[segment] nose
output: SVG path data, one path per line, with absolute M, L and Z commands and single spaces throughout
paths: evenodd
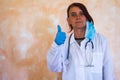
M 77 15 L 76 18 L 77 20 L 81 18 L 81 15 Z

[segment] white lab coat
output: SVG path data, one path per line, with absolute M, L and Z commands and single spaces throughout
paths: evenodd
M 93 65 L 95 66 L 93 67 L 85 67 L 86 62 L 85 61 L 85 45 L 88 40 L 89 39 L 85 39 L 81 42 L 81 46 L 80 47 L 74 38 L 74 33 L 72 36 L 70 40 L 70 48 L 69 59 L 67 59 L 68 42 L 69 36 L 65 41 L 65 43 L 59 46 L 54 42 L 53 43 L 48 53 L 47 58 L 48 66 L 51 71 L 56 72 L 62 72 L 62 80 L 114 80 L 113 69 L 112 59 L 108 44 L 106 38 L 98 33 L 96 33 L 94 39 L 92 40 L 94 45 L 93 56 L 92 66 Z

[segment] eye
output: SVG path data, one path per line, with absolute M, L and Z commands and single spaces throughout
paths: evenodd
M 79 12 L 79 15 L 82 16 L 85 14 L 83 12 Z
M 72 18 L 73 17 L 76 17 L 78 15 L 75 13 L 71 13 Z

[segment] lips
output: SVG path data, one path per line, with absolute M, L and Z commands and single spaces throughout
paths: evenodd
M 76 21 L 76 23 L 83 23 L 80 21 Z

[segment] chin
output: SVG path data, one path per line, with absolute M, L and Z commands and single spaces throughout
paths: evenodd
M 78 25 L 75 27 L 81 28 L 85 28 L 85 25 Z
M 83 26 L 80 26 L 76 29 L 85 29 L 87 27 Z

